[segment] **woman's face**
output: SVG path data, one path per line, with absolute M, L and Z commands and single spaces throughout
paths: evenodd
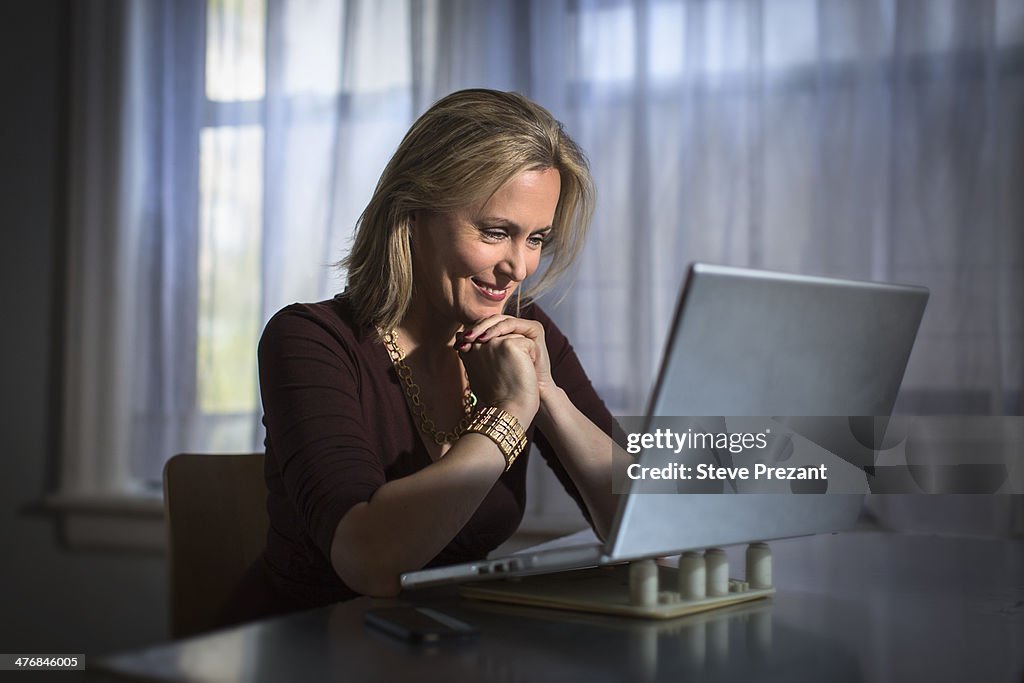
M 543 244 L 551 228 L 560 192 L 560 177 L 556 169 L 523 172 L 509 180 L 483 204 L 446 212 L 416 212 L 413 225 L 414 309 L 426 307 L 442 321 L 467 325 L 501 312 L 520 284 L 538 268 Z

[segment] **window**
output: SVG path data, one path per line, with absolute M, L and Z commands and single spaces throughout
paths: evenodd
M 194 262 L 180 263 L 176 281 L 161 283 L 157 297 L 178 297 L 176 330 L 185 348 L 154 383 L 175 385 L 171 402 L 162 386 L 148 388 L 148 400 L 139 406 L 139 435 L 149 433 L 144 423 L 173 416 L 163 437 L 163 451 L 139 447 L 133 451 L 133 473 L 141 480 L 158 483 L 164 458 L 177 451 L 226 452 L 262 449 L 256 343 L 266 319 L 287 303 L 327 298 L 344 286 L 329 266 L 343 256 L 359 211 L 369 197 L 376 175 L 411 120 L 410 4 L 404 0 L 370 3 L 246 0 L 209 0 L 192 30 L 203 36 L 201 63 L 190 71 L 201 84 L 194 126 L 173 123 L 180 147 L 196 147 L 194 162 L 186 154 L 168 170 L 182 187 L 195 188 L 194 210 L 184 201 L 173 239 L 188 242 L 194 234 Z M 180 66 L 164 62 L 165 73 L 176 74 Z M 384 44 L 377 38 L 386 32 L 395 43 Z M 171 331 L 165 324 L 150 342 Z M 188 88 L 172 96 L 187 97 Z
M 210 0 L 207 7 L 203 123 L 199 136 L 199 168 L 198 253 L 195 360 L 195 409 L 207 425 L 204 449 L 214 452 L 250 449 L 253 415 L 258 409 L 255 343 L 262 325 L 261 294 L 264 152 L 263 100 L 266 92 L 266 0 Z
M 143 3 L 73 3 L 75 40 L 68 302 L 66 415 L 62 491 L 84 496 L 113 496 L 159 480 L 165 458 L 182 451 L 247 451 L 262 448 L 255 341 L 267 318 L 288 303 L 328 298 L 345 285 L 330 265 L 340 259 L 381 170 L 413 118 L 444 92 L 474 85 L 519 90 L 548 106 L 589 154 L 599 190 L 597 218 L 572 294 L 556 312 L 600 392 L 616 412 L 643 408 L 685 262 L 696 260 L 927 284 L 934 292 L 905 384 L 945 411 L 1019 411 L 1024 274 L 1021 195 L 1014 185 L 1024 172 L 1020 121 L 1024 99 L 1024 10 L 1018 0 L 838 1 L 790 0 L 662 0 L 571 3 L 296 0 L 155 0 Z M 604 325 L 608 312 L 628 311 L 631 319 Z

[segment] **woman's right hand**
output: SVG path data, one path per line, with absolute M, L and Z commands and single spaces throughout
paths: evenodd
M 497 407 L 512 413 L 520 422 L 525 430 L 531 424 L 539 408 L 539 390 L 533 355 L 533 342 L 524 336 L 512 334 L 482 343 L 474 343 L 459 353 L 468 375 L 470 383 L 480 405 Z

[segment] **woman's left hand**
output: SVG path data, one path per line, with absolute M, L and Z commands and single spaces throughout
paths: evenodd
M 550 365 L 545 339 L 543 326 L 538 322 L 505 315 L 495 315 L 481 320 L 464 330 L 457 339 L 456 348 L 467 351 L 471 343 L 483 343 L 510 334 L 520 335 L 532 341 L 533 347 L 532 357 L 537 375 L 539 393 L 542 403 L 546 397 L 556 386 L 551 376 Z
M 544 329 L 539 322 L 502 315 L 496 315 L 478 321 L 458 335 L 454 347 L 464 354 L 478 353 L 491 342 L 513 335 L 515 342 L 529 341 L 528 348 L 536 373 L 540 404 L 536 413 L 537 425 L 563 465 L 583 497 L 596 531 L 600 538 L 607 539 L 619 500 L 612 493 L 612 457 L 618 448 L 610 438 L 573 404 L 567 393 L 557 386 L 552 377 Z

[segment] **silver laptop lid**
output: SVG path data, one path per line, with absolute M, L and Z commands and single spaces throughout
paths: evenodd
M 925 288 L 804 276 L 696 263 L 689 268 L 648 410 L 648 416 L 888 416 L 892 410 L 929 294 Z M 672 554 L 687 549 L 828 532 L 852 526 L 860 510 L 862 495 L 812 494 L 637 494 L 624 497 L 609 539 L 610 555 L 619 559 Z

